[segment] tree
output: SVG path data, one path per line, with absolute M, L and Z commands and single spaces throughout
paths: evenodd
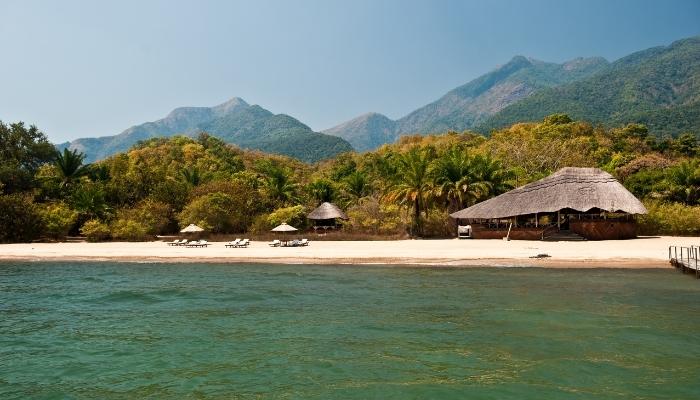
M 344 192 L 349 199 L 349 204 L 357 204 L 363 198 L 369 195 L 372 189 L 367 177 L 362 171 L 355 171 L 344 178 L 342 186 Z
M 60 186 L 63 188 L 71 186 L 73 183 L 81 177 L 89 174 L 90 170 L 89 165 L 84 165 L 83 163 L 85 156 L 83 153 L 78 153 L 76 149 L 70 151 L 66 148 L 61 152 L 56 152 L 54 164 L 56 167 L 61 181 Z
M 668 170 L 666 179 L 669 186 L 669 194 L 672 200 L 682 202 L 688 205 L 696 205 L 700 200 L 700 161 L 696 159 L 689 161 L 685 161 Z
M 513 188 L 513 183 L 516 178 L 515 173 L 511 170 L 504 167 L 501 161 L 494 159 L 490 156 L 476 155 L 471 162 L 471 167 L 474 179 L 477 185 L 482 188 L 480 201 L 506 192 Z
M 399 154 L 395 160 L 397 168 L 397 174 L 395 183 L 390 187 L 384 198 L 386 201 L 393 202 L 406 207 L 412 208 L 412 235 L 418 236 L 422 233 L 421 216 L 422 211 L 427 205 L 430 190 L 429 169 L 431 161 L 434 153 L 432 147 L 425 147 L 413 146 L 407 152 Z
M 15 242 L 28 242 L 39 237 L 44 228 L 43 226 L 41 212 L 33 201 L 32 196 L 19 193 L 8 195 L 0 195 L 0 230 L 0 243 Z
M 236 221 L 236 216 L 238 212 L 235 208 L 233 200 L 229 195 L 219 192 L 215 192 L 197 198 L 188 204 L 178 216 L 178 219 L 182 227 L 192 224 L 196 224 L 207 230 L 215 233 L 226 232 L 238 232 L 243 231 L 246 227 L 237 226 Z
M 328 180 L 324 179 L 318 179 L 308 184 L 306 188 L 309 195 L 313 198 L 317 205 L 324 202 L 332 202 L 336 195 L 336 190 L 332 182 Z
M 180 177 L 182 181 L 193 187 L 195 187 L 203 183 L 203 178 L 198 168 L 194 167 L 184 168 L 180 171 Z
M 43 132 L 33 125 L 28 128 L 21 122 L 6 125 L 0 120 L 0 190 L 8 194 L 30 189 L 36 186 L 34 175 L 41 165 L 53 161 L 55 149 Z
M 698 142 L 698 138 L 693 134 L 688 132 L 680 135 L 676 139 L 671 142 L 671 148 L 675 151 L 686 156 L 690 157 L 694 157 L 698 152 L 700 148 L 700 144 Z
M 110 208 L 105 198 L 105 193 L 100 185 L 93 183 L 80 185 L 74 192 L 70 201 L 72 208 L 78 212 L 82 221 L 85 221 L 89 219 L 97 219 L 106 217 L 107 213 L 109 212 Z
M 473 171 L 473 159 L 469 155 L 466 150 L 459 146 L 453 146 L 446 151 L 442 156 L 436 159 L 431 167 L 431 174 L 433 181 L 433 191 L 436 197 L 443 200 L 446 204 L 449 212 L 453 212 L 463 208 L 474 203 L 486 189 L 481 183 L 476 181 Z
M 268 160 L 258 163 L 258 170 L 262 173 L 262 177 L 264 189 L 268 196 L 271 200 L 278 203 L 277 206 L 283 206 L 294 202 L 298 199 L 297 192 L 298 185 L 291 179 L 291 170 L 271 161 Z
M 66 236 L 74 225 L 78 216 L 77 212 L 69 208 L 68 205 L 62 202 L 54 202 L 43 204 L 39 209 L 41 214 L 44 228 L 43 233 L 55 239 L 59 239 Z

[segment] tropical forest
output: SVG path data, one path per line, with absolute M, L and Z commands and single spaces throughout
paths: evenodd
M 310 227 L 305 215 L 326 200 L 337 204 L 350 216 L 334 239 L 385 239 L 415 237 L 451 237 L 456 234 L 455 223 L 448 214 L 544 177 L 564 166 L 598 167 L 614 175 L 626 188 L 643 201 L 649 213 L 638 218 L 641 235 L 700 235 L 700 143 L 692 132 L 661 138 L 639 123 L 610 128 L 572 119 L 564 114 L 553 114 L 536 123 L 520 123 L 483 135 L 469 131 L 427 135 L 408 135 L 366 153 L 346 152 L 312 164 L 286 156 L 241 149 L 205 132 L 192 136 L 176 136 L 143 140 L 128 150 L 93 163 L 85 163 L 85 154 L 74 149 L 58 151 L 39 128 L 21 123 L 0 123 L 0 242 L 17 242 L 61 240 L 68 236 L 85 236 L 89 241 L 116 240 L 141 241 L 174 234 L 189 224 L 197 224 L 213 235 L 241 234 L 264 235 L 283 221 L 302 229 Z

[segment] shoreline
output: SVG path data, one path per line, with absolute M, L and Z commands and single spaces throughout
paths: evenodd
M 203 258 L 187 257 L 132 257 L 128 256 L 112 257 L 79 257 L 75 256 L 43 257 L 39 258 L 31 256 L 17 257 L 10 257 L 0 256 L 0 263 L 13 262 L 104 262 L 153 264 L 154 263 L 173 264 L 191 263 L 198 264 L 264 264 L 287 265 L 318 265 L 363 266 L 457 268 L 537 268 L 560 269 L 665 269 L 672 268 L 668 261 L 662 262 L 655 259 L 621 259 L 611 260 L 565 259 L 550 260 L 544 259 L 528 259 L 506 258 L 459 259 L 367 258 L 350 259 L 346 258 L 284 258 L 212 257 Z
M 224 264 L 349 265 L 364 266 L 381 265 L 386 266 L 466 268 L 473 267 L 524 267 L 565 269 L 569 268 L 590 269 L 601 268 L 634 269 L 659 269 L 672 268 L 668 261 L 668 246 L 700 243 L 700 238 L 674 237 L 654 237 L 615 241 L 559 242 L 445 239 L 439 240 L 347 241 L 311 241 L 311 245 L 306 247 L 282 248 L 269 247 L 266 242 L 252 242 L 249 248 L 225 248 L 223 242 L 212 242 L 208 248 L 190 248 L 169 246 L 164 242 L 40 243 L 10 244 L 0 245 L 0 262 L 99 262 Z M 548 258 L 530 258 L 539 254 L 550 254 Z

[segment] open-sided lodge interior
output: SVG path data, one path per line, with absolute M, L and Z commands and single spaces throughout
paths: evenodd
M 314 222 L 313 228 L 315 232 L 319 229 L 325 230 L 330 229 L 336 229 L 338 226 L 338 220 L 347 220 L 348 218 L 346 214 L 338 207 L 334 203 L 324 202 L 306 216 Z
M 460 237 L 468 236 L 472 238 L 495 239 L 507 238 L 525 240 L 545 240 L 549 238 L 579 238 L 591 240 L 624 239 L 636 237 L 636 224 L 635 215 L 647 213 L 645 207 L 611 175 L 597 168 L 564 168 L 549 176 L 450 215 L 458 221 Z

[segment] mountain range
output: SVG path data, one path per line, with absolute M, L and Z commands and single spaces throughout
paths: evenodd
M 522 121 L 540 120 L 545 116 L 554 113 L 565 113 L 574 118 L 607 125 L 618 125 L 630 123 L 644 123 L 655 135 L 675 135 L 685 132 L 700 134 L 700 36 L 677 41 L 668 46 L 653 47 L 619 59 L 595 74 L 568 84 L 544 89 L 520 101 L 510 105 L 488 119 L 476 129 L 484 133 Z
M 358 151 L 370 150 L 386 143 L 390 143 L 403 134 L 444 132 L 450 130 L 460 131 L 473 128 L 507 106 L 527 97 L 541 89 L 575 81 L 594 74 L 608 66 L 608 62 L 602 58 L 578 58 L 562 64 L 549 63 L 521 56 L 516 56 L 506 64 L 447 93 L 439 99 L 397 120 L 392 120 L 380 113 L 367 113 L 323 132 L 345 138 Z
M 344 138 L 360 151 L 373 149 L 385 143 L 391 143 L 403 134 L 417 134 L 438 133 L 450 130 L 473 130 L 486 134 L 517 122 L 538 121 L 550 114 L 565 113 L 574 118 L 607 125 L 620 125 L 630 123 L 644 123 L 656 136 L 675 135 L 688 131 L 700 136 L 700 36 L 677 41 L 668 46 L 656 47 L 634 53 L 611 63 L 600 57 L 575 59 L 561 64 L 547 63 L 518 55 L 506 64 L 449 92 L 436 101 L 418 109 L 395 121 L 379 113 L 365 114 L 322 132 Z
M 84 138 L 56 145 L 60 151 L 64 148 L 75 149 L 86 154 L 86 161 L 91 162 L 103 159 L 113 154 L 127 150 L 139 141 L 155 137 L 166 137 L 180 134 L 192 136 L 204 131 L 230 143 L 245 148 L 286 155 L 308 162 L 313 162 L 331 157 L 337 154 L 354 150 L 350 144 L 341 138 L 317 132 L 290 116 L 283 114 L 275 114 L 257 105 L 251 105 L 237 97 L 215 107 L 184 107 L 175 109 L 162 119 L 133 126 L 117 135 L 94 138 Z
M 611 126 L 644 122 L 656 136 L 673 135 L 688 131 L 700 136 L 700 35 L 634 53 L 611 63 L 600 57 L 578 58 L 561 64 L 545 62 L 517 55 L 507 63 L 447 93 L 439 99 L 396 120 L 374 112 L 365 114 L 322 132 L 316 132 L 291 116 L 273 113 L 257 105 L 250 105 L 238 97 L 214 107 L 185 107 L 176 109 L 163 119 L 134 126 L 115 136 L 79 139 L 58 145 L 59 149 L 69 147 L 86 153 L 88 161 L 95 161 L 126 150 L 138 141 L 154 137 L 180 134 L 193 135 L 205 131 L 226 141 L 247 148 L 288 155 L 311 163 L 351 150 L 366 151 L 394 141 L 402 135 L 472 130 L 486 134 L 517 122 L 538 121 L 550 114 L 565 113 L 573 118 Z

